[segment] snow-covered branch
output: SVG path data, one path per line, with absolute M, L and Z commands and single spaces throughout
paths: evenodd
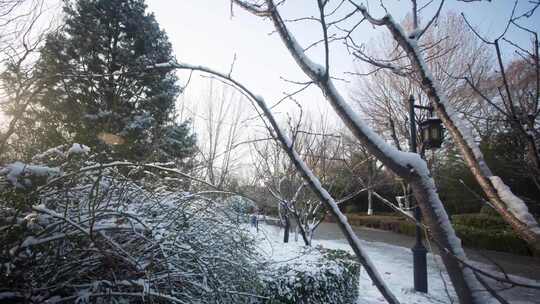
M 411 63 L 419 77 L 421 86 L 438 115 L 456 143 L 474 176 L 491 203 L 503 218 L 513 227 L 516 232 L 536 250 L 540 250 L 540 228 L 537 222 L 530 213 L 525 203 L 513 193 L 510 189 L 499 177 L 494 175 L 484 159 L 483 155 L 474 139 L 471 130 L 465 125 L 430 71 L 418 47 L 418 38 L 413 34 L 409 34 L 397 23 L 388 15 L 378 20 L 372 24 L 386 27 L 394 39 L 407 54 Z M 365 7 L 357 5 L 357 9 L 370 21 L 371 16 Z
M 345 217 L 339 209 L 335 200 L 322 186 L 319 180 L 313 173 L 293 147 L 292 142 L 276 121 L 269 108 L 262 97 L 256 95 L 242 84 L 228 75 L 203 66 L 172 62 L 157 65 L 152 68 L 174 68 L 182 70 L 193 70 L 211 74 L 221 78 L 229 82 L 244 93 L 249 99 L 260 107 L 265 116 L 275 133 L 277 138 L 295 166 L 313 191 L 326 206 L 331 214 L 338 220 L 339 226 L 345 235 L 347 240 L 354 251 L 359 261 L 365 268 L 371 279 L 387 300 L 391 304 L 399 303 L 382 278 L 361 246 L 360 241 Z M 319 76 L 323 70 L 307 61 L 302 61 L 307 70 L 314 75 Z M 294 47 L 299 46 L 291 40 L 286 40 Z M 297 51 L 302 49 L 295 48 Z M 275 12 L 270 10 L 271 14 Z
M 437 193 L 434 181 L 430 174 L 426 164 L 418 155 L 399 151 L 386 142 L 368 127 L 364 123 L 343 98 L 334 85 L 330 77 L 322 77 L 324 70 L 318 65 L 312 62 L 304 53 L 283 21 L 273 1 L 267 0 L 266 4 L 268 15 L 281 39 L 301 69 L 319 86 L 327 100 L 356 138 L 362 142 L 374 156 L 386 166 L 410 183 L 433 237 L 438 245 L 443 247 L 447 252 L 443 256 L 443 260 L 462 303 L 483 303 L 482 299 L 474 295 L 474 290 L 478 289 L 480 285 L 470 270 L 461 266 L 454 256 L 465 259 L 465 254 L 457 237 L 442 203 Z M 380 19 L 372 17 L 365 6 L 356 4 L 351 1 L 369 22 L 375 25 L 395 24 L 388 15 Z M 388 302 L 397 301 L 384 287 L 380 289 Z M 346 233 L 347 227 L 340 218 L 338 223 Z

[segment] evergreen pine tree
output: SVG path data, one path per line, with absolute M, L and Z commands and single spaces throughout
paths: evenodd
M 173 59 L 172 48 L 164 31 L 160 29 L 153 15 L 145 12 L 146 6 L 143 0 L 78 0 L 64 4 L 65 24 L 61 30 L 49 35 L 42 50 L 38 67 L 40 75 L 47 83 L 45 93 L 39 98 L 34 127 L 46 135 L 48 143 L 61 143 L 78 142 L 100 150 L 107 147 L 118 157 L 123 159 L 160 161 L 183 158 L 192 153 L 195 140 L 189 131 L 189 122 L 174 123 L 175 100 L 180 90 L 176 84 L 177 78 L 173 71 L 148 72 L 147 66 Z

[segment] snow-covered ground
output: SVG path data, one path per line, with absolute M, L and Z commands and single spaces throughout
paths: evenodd
M 381 274 L 397 297 L 403 303 L 412 304 L 457 303 L 455 294 L 439 257 L 428 253 L 428 294 L 418 293 L 413 290 L 413 279 L 412 258 L 410 249 L 379 242 L 360 241 Z M 302 259 L 299 253 L 303 244 L 300 237 L 296 241 L 293 233 L 290 241 L 287 245 L 282 242 L 282 234 L 279 227 L 275 226 L 262 224 L 259 228 L 258 236 L 259 244 L 259 250 L 264 254 L 268 255 L 277 262 L 298 259 Z M 385 303 L 385 301 L 371 282 L 365 271 L 361 271 L 358 304 L 372 304 Z M 537 303 L 540 298 L 540 290 L 527 289 L 514 287 L 510 289 L 506 288 L 500 294 L 510 302 L 516 304 Z M 313 240 L 314 246 L 319 245 L 328 248 L 347 250 L 353 252 L 344 240 Z M 540 285 L 540 281 L 536 281 L 514 276 L 509 277 L 524 283 Z M 477 263 L 475 265 L 486 270 L 493 270 L 493 266 Z

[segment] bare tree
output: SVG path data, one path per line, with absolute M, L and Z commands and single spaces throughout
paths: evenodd
M 390 31 L 400 48 L 404 49 L 405 53 L 411 62 L 412 71 L 419 74 L 423 88 L 431 103 L 457 142 L 476 157 L 483 159 L 477 147 L 468 135 L 464 136 L 465 128 L 456 126 L 456 120 L 452 120 L 455 111 L 446 112 L 451 107 L 426 67 L 424 58 L 418 47 L 418 40 L 437 18 L 442 8 L 441 4 L 435 13 L 421 29 L 415 20 L 413 31 L 409 35 L 388 15 L 380 19 L 374 18 L 365 7 L 349 0 L 348 6 L 344 6 L 345 1 L 337 2 L 332 8 L 330 2 L 320 0 L 316 2 L 319 13 L 317 17 L 310 17 L 303 20 L 316 20 L 321 29 L 322 37 L 319 42 L 323 51 L 323 65 L 315 64 L 305 53 L 294 37 L 280 13 L 277 4 L 270 0 L 263 3 L 233 0 L 236 4 L 257 16 L 264 17 L 271 21 L 277 33 L 301 69 L 310 79 L 310 83 L 319 87 L 327 100 L 354 136 L 366 146 L 370 153 L 377 157 L 383 164 L 408 182 L 411 186 L 435 243 L 441 248 L 441 255 L 459 299 L 461 303 L 485 303 L 477 291 L 482 290 L 480 283 L 484 281 L 476 277 L 475 274 L 506 280 L 480 271 L 469 263 L 437 193 L 435 185 L 425 162 L 418 155 L 402 152 L 387 143 L 364 124 L 343 98 L 335 86 L 330 71 L 330 49 L 329 44 L 337 39 L 329 34 L 330 26 L 345 20 L 351 23 L 351 18 L 359 18 L 359 23 L 366 21 L 375 26 L 382 26 Z M 391 303 L 399 303 L 383 281 L 363 250 L 359 241 L 336 204 L 336 200 L 322 187 L 321 183 L 296 151 L 290 139 L 280 127 L 263 99 L 249 90 L 229 74 L 221 73 L 205 67 L 173 62 L 157 65 L 152 68 L 173 68 L 198 71 L 212 74 L 225 80 L 240 90 L 243 94 L 260 107 L 268 123 L 273 129 L 282 146 L 312 190 L 338 220 L 338 225 L 370 277 L 386 300 Z M 334 14 L 341 9 L 348 10 L 344 18 Z M 397 69 L 392 64 L 381 62 L 381 67 Z M 509 194 L 508 189 L 498 186 L 504 194 Z M 414 12 L 413 16 L 417 16 L 417 6 L 413 4 Z M 350 35 L 346 34 L 340 41 L 348 40 Z M 345 32 L 350 33 L 354 32 L 354 28 Z M 486 287 L 489 292 L 494 291 Z
M 246 114 L 243 97 L 218 81 L 210 79 L 201 97 L 194 99 L 192 113 L 192 118 L 197 129 L 198 139 L 197 147 L 200 160 L 199 170 L 202 177 L 212 184 L 219 188 L 226 186 L 231 180 L 231 175 L 239 164 L 241 153 L 237 153 L 246 146 L 247 134 L 242 131 L 243 124 Z
M 396 146 L 400 148 L 408 143 L 409 133 L 408 100 L 411 95 L 415 97 L 415 103 L 424 106 L 429 106 L 428 96 L 423 92 L 409 66 L 403 50 L 397 46 L 394 40 L 386 35 L 382 35 L 377 43 L 371 43 L 369 49 L 360 49 L 352 54 L 362 62 L 371 62 L 381 58 L 396 58 L 392 61 L 395 66 L 401 66 L 402 72 L 397 74 L 392 70 L 377 67 L 370 67 L 366 73 L 357 72 L 356 84 L 351 95 L 357 103 L 360 109 L 375 130 L 389 139 L 396 140 Z M 447 13 L 438 18 L 436 27 L 430 27 L 425 33 L 419 46 L 426 59 L 426 63 L 432 74 L 448 97 L 449 102 L 467 119 L 476 122 L 477 103 L 471 101 L 472 91 L 463 89 L 463 81 L 452 76 L 470 74 L 478 81 L 487 79 L 492 69 L 491 53 L 470 32 L 460 16 L 454 13 Z M 407 30 L 411 30 L 413 26 L 412 16 L 409 15 L 401 25 Z M 417 123 L 427 118 L 428 111 L 419 111 L 416 117 Z M 468 64 L 459 64 L 463 62 L 471 62 Z
M 316 229 L 324 219 L 326 212 L 322 202 L 310 190 L 297 172 L 295 167 L 276 139 L 261 141 L 254 141 L 252 145 L 253 149 L 253 163 L 260 180 L 264 181 L 268 191 L 277 203 L 281 221 L 284 227 L 284 242 L 288 242 L 291 223 L 291 219 L 293 219 L 305 245 L 311 245 L 313 236 Z M 329 191 L 341 196 L 348 187 L 340 184 L 344 181 L 337 176 L 337 165 L 343 160 L 338 157 L 342 147 L 340 137 L 331 130 L 327 116 L 322 114 L 314 119 L 300 111 L 299 118 L 288 120 L 288 132 L 293 141 L 295 149 L 306 163 L 313 169 L 323 184 Z
M 19 128 L 25 114 L 34 99 L 43 89 L 42 81 L 35 74 L 34 65 L 38 49 L 44 40 L 46 34 L 53 30 L 54 24 L 51 20 L 49 27 L 38 26 L 46 9 L 44 0 L 13 0 L 13 1 L 0 1 L 0 62 L 3 66 L 0 81 L 1 101 L 0 105 L 2 114 L 9 116 L 10 120 L 0 134 L 0 156 L 4 159 L 12 135 Z
M 516 1 L 511 15 L 503 32 L 491 40 L 479 34 L 462 14 L 462 18 L 469 27 L 469 33 L 476 35 L 477 40 L 486 48 L 490 48 L 495 52 L 497 69 L 490 75 L 489 79 L 483 81 L 471 73 L 465 73 L 460 75 L 452 74 L 456 79 L 465 81 L 470 91 L 476 95 L 480 102 L 492 109 L 492 117 L 496 117 L 501 123 L 519 137 L 526 147 L 524 153 L 528 162 L 526 170 L 530 178 L 539 186 L 540 170 L 540 153 L 538 145 L 540 138 L 539 126 L 540 78 L 539 46 L 538 33 L 534 30 L 522 24 L 524 20 L 537 16 L 536 12 L 540 5 L 539 1 L 531 1 L 528 9 L 518 13 L 517 8 L 518 2 Z M 526 46 L 518 43 L 510 33 L 511 31 L 520 32 L 530 37 L 530 45 Z M 505 60 L 505 55 L 512 51 L 516 56 L 511 60 Z
M 357 190 L 353 192 L 351 198 L 364 192 L 367 192 L 367 199 L 368 203 L 367 210 L 367 215 L 373 215 L 373 209 L 374 197 L 379 199 L 383 196 L 378 193 L 377 189 L 381 187 L 396 183 L 396 180 L 389 180 L 390 177 L 384 169 L 384 165 L 378 161 L 374 156 L 370 154 L 366 147 L 357 141 L 348 132 L 342 131 L 343 144 L 342 151 L 342 159 L 344 167 L 354 180 L 354 184 L 361 186 Z M 382 203 L 393 209 L 400 208 L 394 204 L 388 205 L 389 200 L 384 199 Z

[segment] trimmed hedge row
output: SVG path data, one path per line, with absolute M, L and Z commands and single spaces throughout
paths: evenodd
M 478 229 L 493 230 L 510 230 L 510 228 L 506 222 L 499 216 L 495 216 L 486 214 L 478 213 L 474 213 L 472 214 L 464 214 L 454 215 L 451 217 L 453 225 L 465 226 Z
M 525 241 L 521 240 L 500 217 L 486 214 L 461 214 L 452 216 L 452 222 L 458 236 L 462 240 L 462 244 L 468 247 L 480 249 L 499 251 L 522 255 L 532 255 L 532 252 Z M 415 225 L 402 217 L 394 216 L 372 216 L 353 214 L 347 214 L 348 222 L 353 225 L 374 228 L 412 236 L 415 234 Z
M 273 304 L 312 304 L 339 303 L 350 304 L 355 303 L 358 296 L 358 287 L 360 271 L 360 265 L 352 255 L 345 251 L 339 250 L 324 249 L 320 247 L 306 249 L 317 251 L 308 255 L 318 254 L 320 258 L 294 261 L 277 266 L 272 266 L 262 278 L 262 295 L 269 298 L 262 303 Z
M 462 240 L 463 245 L 471 247 L 506 252 L 523 255 L 531 255 L 532 253 L 526 242 L 521 239 L 514 233 L 509 225 L 499 216 L 495 214 L 480 213 L 476 214 L 462 214 L 452 216 L 452 222 L 458 235 Z
M 346 214 L 348 221 L 351 225 L 360 226 L 383 230 L 390 231 L 407 235 L 414 236 L 415 232 L 415 225 L 402 217 L 393 215 L 394 216 L 375 215 L 369 216 L 365 215 L 351 214 Z
M 487 230 L 471 227 L 459 225 L 454 225 L 454 227 L 458 236 L 462 241 L 462 245 L 474 248 L 491 250 L 505 252 L 522 255 L 532 255 L 532 251 L 528 247 L 527 243 L 515 235 L 512 231 L 500 230 Z

